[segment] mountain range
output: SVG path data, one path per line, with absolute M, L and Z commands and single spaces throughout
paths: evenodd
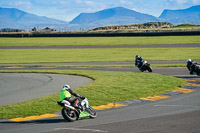
M 0 8 L 0 29 L 5 28 L 12 28 L 27 29 L 25 30 L 35 27 L 51 27 L 55 28 L 72 27 L 80 29 L 80 27 L 87 29 L 93 28 L 106 25 L 119 25 L 134 24 L 150 22 L 169 22 L 175 25 L 180 24 L 186 23 L 190 23 L 198 25 L 200 25 L 200 5 L 196 5 L 198 6 L 193 6 L 189 8 L 180 10 L 171 10 L 165 9 L 159 17 L 157 17 L 132 10 L 122 7 L 118 7 L 107 9 L 93 13 L 82 13 L 75 18 L 70 22 L 69 23 L 64 21 L 59 20 L 50 18 L 43 16 L 39 16 L 25 12 L 15 8 Z
M 164 21 L 172 23 L 176 25 L 179 24 L 188 23 L 197 24 L 195 25 L 200 25 L 200 5 L 196 6 L 193 6 L 189 8 L 180 10 L 164 10 L 160 16 L 159 17 L 160 21 Z
M 102 26 L 102 24 L 105 25 L 110 25 L 127 24 L 131 24 L 149 22 L 155 22 L 159 21 L 158 18 L 155 17 L 150 15 L 137 12 L 133 10 L 128 9 L 121 7 L 115 7 L 117 8 L 112 8 L 103 10 L 98 12 L 92 13 L 82 13 L 70 22 L 70 24 L 76 24 L 87 25 Z
M 0 8 L 0 29 L 5 28 L 20 28 L 25 29 L 39 25 L 46 25 L 65 24 L 66 26 L 67 22 L 55 19 L 44 17 L 46 16 L 39 16 L 25 12 L 15 8 Z

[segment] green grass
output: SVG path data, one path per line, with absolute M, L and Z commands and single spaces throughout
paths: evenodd
M 81 75 L 95 79 L 94 82 L 82 87 L 78 88 L 74 90 L 75 92 L 85 96 L 89 99 L 89 101 L 92 106 L 97 105 L 101 105 L 106 104 L 112 102 L 117 102 L 121 101 L 137 99 L 143 97 L 158 95 L 158 94 L 168 92 L 177 88 L 181 86 L 185 85 L 185 80 L 173 77 L 150 73 L 144 73 L 122 72 L 100 71 L 87 71 L 73 70 L 75 71 L 69 70 L 32 70 L 26 71 L 28 70 L 22 70 L 20 71 L 0 71 L 1 72 L 31 72 L 29 73 L 36 72 L 50 73 L 65 74 L 70 74 Z M 0 106 L 0 119 L 6 119 L 18 117 L 24 117 L 32 115 L 38 115 L 46 113 L 53 113 L 62 109 L 55 103 L 59 98 L 59 94 L 56 94 L 48 96 L 16 104 L 4 106 Z
M 178 25 L 172 28 L 178 29 L 176 28 L 180 29 L 184 28 L 185 29 L 198 28 L 200 28 L 200 25 L 196 25 L 184 24 L 180 24 L 182 25 Z
M 138 54 L 145 58 L 143 59 L 150 60 L 185 60 L 189 58 L 194 59 L 192 60 L 200 59 L 200 47 L 196 47 L 197 48 L 144 48 L 125 48 L 119 49 L 121 48 L 107 49 L 0 49 L 0 63 L 32 63 L 53 62 L 99 62 L 106 61 L 104 62 L 115 61 L 134 61 L 135 59 L 135 55 Z
M 142 45 L 160 44 L 196 44 L 200 43 L 200 36 L 160 36 L 156 37 L 51 37 L 27 38 L 0 38 L 0 46 L 47 46 L 76 45 Z

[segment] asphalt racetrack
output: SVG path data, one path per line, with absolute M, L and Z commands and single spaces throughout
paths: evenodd
M 97 111 L 98 115 L 96 119 L 85 119 L 74 122 L 66 122 L 62 117 L 58 117 L 36 120 L 20 122 L 16 122 L 4 120 L 0 121 L 0 132 L 3 133 L 19 132 L 20 133 L 38 133 L 42 132 L 49 133 L 92 133 L 96 132 L 102 133 L 106 132 L 111 133 L 200 133 L 200 87 L 187 85 L 185 88 L 195 90 L 190 93 L 170 93 L 164 95 L 170 95 L 170 98 L 154 101 L 143 101 L 139 100 L 127 101 L 125 102 L 128 106 L 99 111 Z M 55 75 L 48 75 L 44 74 L 40 75 L 40 82 L 34 79 L 35 74 L 20 74 L 13 74 L 14 80 L 13 78 L 9 78 L 9 74 L 5 74 L 1 73 L 0 75 L 6 77 L 7 81 L 11 81 L 12 85 L 7 86 L 6 81 L 0 80 L 1 84 L 8 87 L 16 85 L 16 83 L 20 83 L 24 82 L 23 76 L 29 79 L 35 81 L 31 83 L 33 88 L 33 84 L 38 84 L 38 87 L 47 88 L 55 82 L 60 81 L 56 86 L 51 88 L 56 92 L 61 88 L 56 88 L 66 82 L 62 77 L 60 78 Z M 200 77 L 193 75 L 189 75 L 187 68 L 154 68 L 152 72 L 162 74 L 169 75 L 192 80 L 193 81 L 187 81 L 196 85 L 200 84 Z M 61 67 L 53 69 L 78 69 L 95 70 L 118 71 L 123 71 L 140 72 L 137 68 L 133 67 L 121 68 L 102 67 L 84 68 Z M 23 69 L 39 69 L 37 68 L 20 68 Z M 58 78 L 52 78 L 56 81 L 52 81 L 50 77 L 54 77 L 54 76 Z M 8 68 L 1 67 L 2 70 L 7 70 Z M 5 94 L 10 93 L 4 91 Z M 91 82 L 90 79 L 87 83 Z M 6 99 L 0 99 L 1 101 Z M 12 89 L 15 91 L 15 88 Z
M 82 86 L 89 83 L 93 81 L 94 80 L 84 77 L 72 75 L 52 74 L 46 74 L 26 73 L 0 73 L 0 106 L 6 105 L 14 103 L 21 102 L 32 99 L 53 94 L 59 93 L 64 84 L 70 84 L 71 89 L 76 88 Z

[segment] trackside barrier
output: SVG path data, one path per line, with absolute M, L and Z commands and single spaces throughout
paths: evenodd
M 60 32 L 56 33 L 5 33 L 7 34 L 2 33 L 1 32 L 0 37 L 112 37 L 129 36 L 177 36 L 200 35 L 200 31 L 184 31 L 180 32 L 146 32 L 128 33 L 64 33 Z

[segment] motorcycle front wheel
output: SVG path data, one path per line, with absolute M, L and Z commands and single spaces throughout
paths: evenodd
M 150 65 L 148 68 L 149 73 L 150 72 L 152 72 L 153 71 Z
M 95 110 L 90 106 L 88 106 L 90 107 L 86 109 L 86 113 L 87 111 L 90 115 L 90 118 L 96 118 L 97 116 L 97 114 Z
M 61 112 L 62 115 L 64 119 L 70 122 L 72 122 L 76 120 L 77 119 L 77 115 L 75 111 L 69 109 L 63 108 Z

